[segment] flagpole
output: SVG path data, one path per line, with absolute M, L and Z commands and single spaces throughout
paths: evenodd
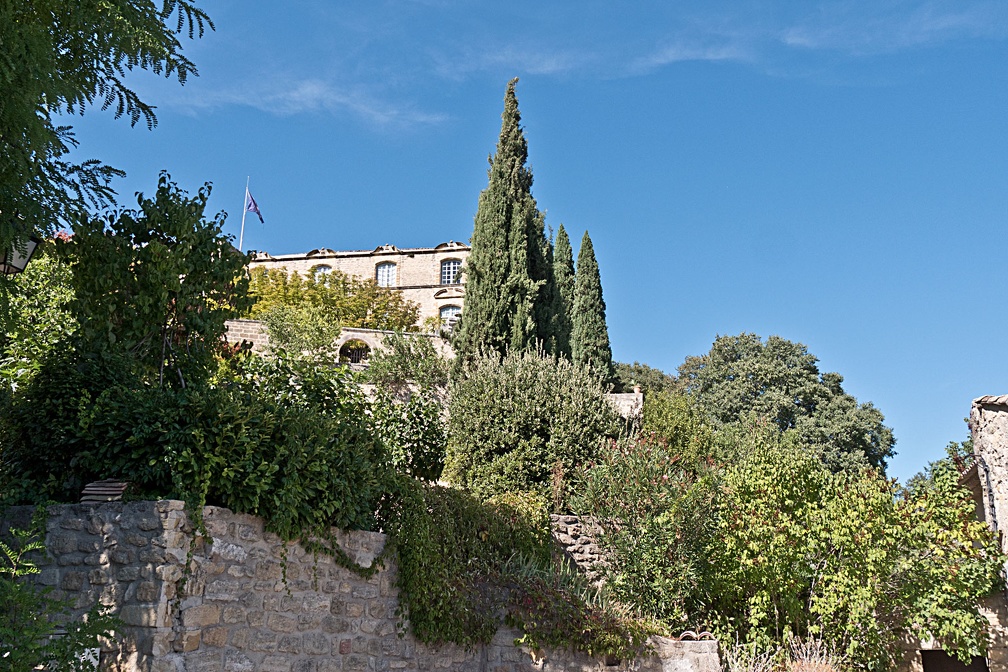
M 245 200 L 242 201 L 242 230 L 240 234 L 238 234 L 238 251 L 243 254 L 245 253 L 242 248 L 242 244 L 245 240 L 245 213 L 247 213 L 249 209 L 249 176 L 245 176 Z

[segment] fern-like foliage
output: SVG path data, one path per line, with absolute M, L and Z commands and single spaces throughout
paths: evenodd
M 27 577 L 41 572 L 34 559 L 45 555 L 45 547 L 41 538 L 31 530 L 11 529 L 11 544 L 0 541 L 0 669 L 12 672 L 31 672 L 38 669 L 44 669 L 54 672 L 82 672 L 95 669 L 85 653 L 97 648 L 101 638 L 109 637 L 118 622 L 97 606 L 73 619 L 67 602 L 49 597 L 49 589 L 36 587 Z M 63 636 L 53 637 L 59 625 L 63 627 Z
M 44 552 L 44 543 L 40 540 L 33 537 L 31 531 L 16 529 L 10 530 L 16 541 L 12 547 L 0 539 L 0 550 L 2 554 L 3 564 L 0 568 L 0 577 L 11 580 L 39 573 L 39 568 L 30 558 L 30 554 Z
M 165 0 L 160 8 L 153 0 L 0 0 L 0 135 L 0 243 L 0 251 L 22 243 L 32 231 L 44 234 L 69 226 L 91 210 L 115 204 L 111 180 L 124 173 L 97 160 L 70 162 L 65 157 L 77 142 L 70 127 L 56 122 L 61 115 L 82 114 L 89 106 L 114 111 L 116 118 L 127 117 L 133 126 L 143 121 L 150 130 L 158 124 L 154 107 L 144 102 L 126 83 L 128 72 L 140 69 L 184 83 L 198 74 L 195 65 L 182 54 L 181 34 L 192 39 L 215 27 L 207 14 L 190 0 Z

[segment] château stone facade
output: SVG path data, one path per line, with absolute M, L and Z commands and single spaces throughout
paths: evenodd
M 421 324 L 426 318 L 440 317 L 444 322 L 461 312 L 464 300 L 464 283 L 460 271 L 470 251 L 469 246 L 461 242 L 450 241 L 431 248 L 414 248 L 400 249 L 392 245 L 384 245 L 372 250 L 342 251 L 320 248 L 304 253 L 273 256 L 261 251 L 251 262 L 249 268 L 283 269 L 305 275 L 337 271 L 354 277 L 375 279 L 379 284 L 401 292 L 404 298 L 419 305 Z

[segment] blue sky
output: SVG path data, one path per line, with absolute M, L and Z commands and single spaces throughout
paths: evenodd
M 185 47 L 201 74 L 182 87 L 147 74 L 131 75 L 130 84 L 158 110 L 159 126 L 151 132 L 95 110 L 74 120 L 83 156 L 95 156 L 129 173 L 117 186 L 125 205 L 137 190 L 151 193 L 162 168 L 191 192 L 206 180 L 214 184 L 210 208 L 230 212 L 227 229 L 237 237 L 246 175 L 267 223 L 246 220 L 245 247 L 283 254 L 316 248 L 369 249 L 388 242 L 404 248 L 467 239 L 499 130 L 505 84 L 514 75 L 535 178 L 533 193 L 553 229 L 562 222 L 575 242 L 587 228 L 599 259 L 615 358 L 674 371 L 686 356 L 706 352 L 717 334 L 776 334 L 806 344 L 825 370 L 842 373 L 847 391 L 880 407 L 898 439 L 890 474 L 905 479 L 939 456 L 948 440 L 964 438 L 971 398 L 1008 392 L 1006 268 L 1008 245 L 1008 4 L 1001 0 L 877 0 L 825 2 L 485 2 L 437 0 L 346 2 L 203 2 L 217 30 Z

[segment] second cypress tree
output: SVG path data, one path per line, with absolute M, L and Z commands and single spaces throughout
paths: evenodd
M 576 271 L 573 313 L 573 327 L 571 341 L 571 358 L 574 363 L 588 367 L 600 381 L 606 382 L 612 379 L 614 372 L 610 343 L 608 335 L 605 312 L 606 308 L 603 297 L 599 269 L 590 238 L 586 230 L 579 251 Z
M 573 311 L 575 286 L 575 272 L 573 254 L 569 238 L 562 224 L 558 228 L 553 247 L 553 278 L 555 283 L 553 320 L 555 339 L 554 353 L 569 359 L 571 354 L 572 315 Z

